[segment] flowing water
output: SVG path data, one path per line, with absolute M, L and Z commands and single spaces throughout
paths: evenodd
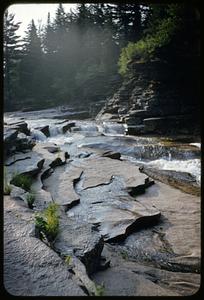
M 156 137 L 126 136 L 126 125 L 110 122 L 103 122 L 99 123 L 94 121 L 88 120 L 80 121 L 78 120 L 70 121 L 76 124 L 68 131 L 63 134 L 63 127 L 68 123 L 67 116 L 63 119 L 63 114 L 53 108 L 48 110 L 33 112 L 21 112 L 5 113 L 4 118 L 4 122 L 8 124 L 22 121 L 26 121 L 31 131 L 31 137 L 40 143 L 50 142 L 60 146 L 64 150 L 68 151 L 71 155 L 76 156 L 84 152 L 84 149 L 89 149 L 90 153 L 93 148 L 116 151 L 122 153 L 122 159 L 130 160 L 133 163 L 140 163 L 160 169 L 169 170 L 182 171 L 190 173 L 195 176 L 199 184 L 200 182 L 201 165 L 200 158 L 200 143 L 181 143 L 177 142 L 173 143 L 165 143 L 163 139 Z M 49 125 L 49 137 L 43 134 L 40 128 Z

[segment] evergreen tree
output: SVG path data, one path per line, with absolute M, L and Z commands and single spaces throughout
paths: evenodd
M 47 22 L 44 32 L 42 42 L 43 40 L 43 48 L 45 53 L 49 55 L 55 53 L 57 45 L 56 47 L 56 44 L 55 33 L 53 24 L 51 24 L 50 15 L 50 13 L 48 13 Z
M 15 106 L 18 100 L 18 88 L 19 84 L 18 79 L 18 65 L 21 54 L 20 36 L 17 35 L 16 32 L 18 30 L 21 23 L 15 23 L 14 20 L 15 14 L 9 14 L 7 9 L 4 16 L 4 43 L 3 41 L 4 58 L 3 62 L 4 64 L 4 93 L 5 109 L 9 109 Z
M 40 37 L 38 36 L 36 27 L 34 21 L 32 20 L 28 27 L 24 41 L 23 56 L 20 65 L 20 83 L 22 87 L 22 100 L 29 104 L 35 104 L 40 103 L 44 96 L 42 79 L 44 75 L 43 68 L 43 54 L 42 50 Z

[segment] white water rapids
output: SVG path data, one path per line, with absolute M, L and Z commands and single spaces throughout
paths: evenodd
M 99 124 L 93 121 L 73 121 L 76 125 L 63 134 L 63 126 L 66 125 L 66 119 L 62 119 L 37 117 L 34 113 L 31 114 L 24 113 L 20 118 L 14 114 L 9 113 L 4 116 L 4 120 L 7 124 L 21 121 L 22 119 L 26 122 L 31 131 L 31 136 L 39 143 L 50 142 L 62 147 L 66 147 L 67 151 L 71 151 L 70 145 L 72 145 L 72 150 L 74 154 L 76 148 L 85 147 L 98 148 L 108 150 L 118 151 L 122 154 L 122 158 L 130 160 L 134 163 L 137 162 L 160 169 L 187 172 L 195 176 L 198 183 L 200 183 L 201 164 L 200 157 L 194 156 L 193 151 L 180 151 L 178 145 L 178 154 L 172 146 L 167 147 L 163 147 L 158 138 L 125 136 L 126 129 L 126 125 L 108 122 L 103 122 Z M 50 138 L 45 136 L 40 129 L 48 125 L 49 127 Z M 198 150 L 201 146 L 200 143 L 193 143 L 185 144 Z

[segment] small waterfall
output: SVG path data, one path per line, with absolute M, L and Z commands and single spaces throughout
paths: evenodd
M 107 134 L 108 132 L 108 134 L 112 134 L 116 135 L 117 134 L 124 135 L 126 132 L 126 126 L 125 128 L 124 124 L 113 123 L 109 123 L 103 122 L 103 132 Z
M 39 141 L 44 141 L 48 138 L 39 130 L 33 129 L 31 129 L 31 134 L 32 138 L 33 138 Z
M 201 149 L 201 143 L 191 143 L 189 144 L 197 147 L 200 149 Z
M 61 127 L 54 125 L 50 125 L 49 128 L 50 135 L 51 137 L 56 136 L 62 134 L 63 134 L 63 130 L 62 127 Z
M 80 131 L 95 132 L 99 131 L 98 130 L 98 127 L 96 125 L 90 124 L 84 124 L 79 126 L 80 130 Z

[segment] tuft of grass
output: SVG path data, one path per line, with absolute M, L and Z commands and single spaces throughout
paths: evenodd
M 12 188 L 10 184 L 5 184 L 4 187 L 4 195 L 10 195 Z
M 7 171 L 5 165 L 4 168 L 4 195 L 10 195 L 12 188 L 10 184 L 8 183 L 7 176 Z
M 71 261 L 71 257 L 72 258 L 70 255 L 66 255 L 68 256 L 65 256 L 65 263 L 69 265 L 70 265 Z
M 28 207 L 32 209 L 33 207 L 33 206 L 35 199 L 35 195 L 33 193 L 29 193 L 26 195 L 26 199 L 28 206 Z
M 128 260 L 128 253 L 125 251 L 123 249 L 120 253 L 122 258 L 125 260 Z
M 58 205 L 55 203 L 50 203 L 48 207 L 42 212 L 35 215 L 35 225 L 41 239 L 45 236 L 49 242 L 50 242 L 54 241 L 59 231 L 59 222 Z
M 95 296 L 103 296 L 105 291 L 105 289 L 104 284 L 100 285 L 95 284 Z
M 22 174 L 17 174 L 16 176 L 15 174 L 10 182 L 14 185 L 19 187 L 27 191 L 31 191 L 30 190 L 32 183 L 32 178 L 30 176 Z

